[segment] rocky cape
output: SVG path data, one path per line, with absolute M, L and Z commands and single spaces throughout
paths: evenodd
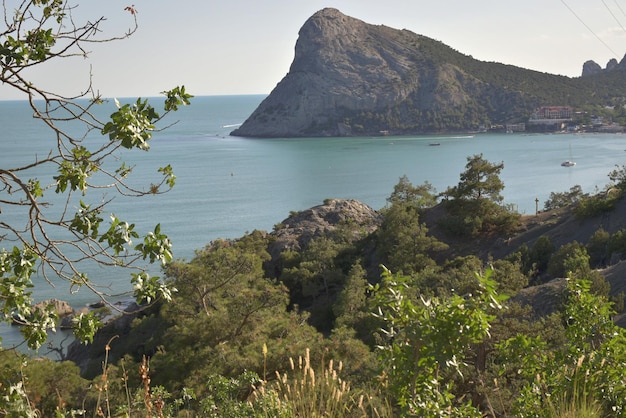
M 626 71 L 596 71 L 587 63 L 587 77 L 573 78 L 544 73 L 492 62 L 483 62 L 458 52 L 440 42 L 407 30 L 399 30 L 380 25 L 372 25 L 345 15 L 336 9 L 326 8 L 313 15 L 301 28 L 295 48 L 295 56 L 288 73 L 243 124 L 230 135 L 248 137 L 303 137 L 414 134 L 440 132 L 464 132 L 477 130 L 485 126 L 526 121 L 535 108 L 544 105 L 581 106 L 587 104 L 606 104 L 614 97 L 626 97 Z

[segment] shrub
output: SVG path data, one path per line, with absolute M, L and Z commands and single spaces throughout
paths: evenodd
M 551 192 L 548 200 L 544 204 L 544 210 L 548 211 L 563 208 L 572 205 L 580 200 L 583 196 L 582 189 L 580 185 L 575 185 L 567 192 L 563 192 L 559 193 Z
M 550 258 L 548 265 L 548 274 L 553 277 L 557 277 L 561 278 L 568 277 L 570 272 L 581 271 L 590 271 L 589 262 L 590 258 L 584 245 L 580 244 L 576 240 L 560 247 Z

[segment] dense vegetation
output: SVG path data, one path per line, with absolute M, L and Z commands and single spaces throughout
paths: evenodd
M 129 186 L 127 179 L 132 170 L 117 160 L 119 148 L 147 150 L 152 133 L 163 116 L 190 101 L 183 87 L 167 90 L 162 115 L 144 100 L 120 105 L 107 122 L 96 119 L 92 111 L 102 100 L 90 83 L 85 102 L 43 90 L 21 77 L 22 71 L 52 59 L 84 56 L 88 42 L 107 42 L 116 38 L 97 38 L 103 18 L 80 25 L 72 15 L 73 6 L 58 0 L 29 0 L 4 13 L 6 29 L 0 34 L 0 81 L 28 96 L 35 116 L 50 128 L 55 140 L 47 157 L 35 159 L 31 166 L 52 167 L 50 184 L 27 176 L 29 166 L 0 169 L 1 204 L 24 209 L 26 227 L 1 223 L 2 234 L 18 244 L 11 250 L 0 250 L 0 306 L 3 320 L 19 322 L 30 347 L 40 346 L 55 319 L 54 312 L 34 310 L 30 304 L 34 273 L 56 272 L 72 288 L 87 287 L 107 305 L 109 298 L 82 273 L 82 261 L 130 269 L 136 297 L 143 307 L 98 330 L 97 311 L 74 318 L 77 340 L 68 352 L 57 346 L 57 352 L 71 358 L 87 355 L 77 362 L 27 358 L 11 349 L 0 350 L 0 414 L 10 417 L 117 416 L 202 417 L 499 416 L 626 416 L 626 334 L 611 321 L 616 309 L 623 310 L 623 294 L 610 302 L 608 282 L 595 269 L 626 253 L 626 232 L 597 230 L 587 243 L 571 242 L 557 247 L 547 234 L 496 259 L 477 252 L 481 245 L 516 233 L 523 219 L 502 203 L 500 173 L 504 166 L 484 160 L 480 154 L 470 157 L 457 185 L 438 195 L 429 183 L 415 186 L 403 176 L 391 193 L 378 228 L 370 233 L 355 221 L 341 222 L 301 246 L 269 254 L 277 235 L 254 231 L 236 240 L 217 240 L 198 250 L 192 261 L 172 261 L 169 241 L 158 225 L 136 245 L 131 241 L 140 237 L 133 224 L 114 217 L 108 224 L 101 215 L 108 202 L 89 203 L 94 189 L 139 196 L 173 187 L 175 178 L 169 165 L 158 169 L 163 178 L 144 191 Z M 626 190 L 626 169 L 617 167 L 609 176 L 612 183 L 596 196 L 582 195 L 577 188 L 552 196 L 545 208 L 570 209 L 581 219 L 616 210 Z M 535 312 L 523 302 L 529 283 L 538 284 L 566 276 L 570 279 L 546 312 Z M 49 217 L 47 197 L 59 195 L 65 203 L 60 218 Z M 137 263 L 162 262 L 165 280 L 147 275 Z M 85 129 L 77 134 L 63 128 L 68 120 Z M 97 132 L 107 140 L 90 141 Z M 125 10 L 134 18 L 137 10 L 129 6 Z
M 623 231 L 612 235 L 599 230 L 586 245 L 575 242 L 557 248 L 544 235 L 530 248 L 522 246 L 502 259 L 481 259 L 462 244 L 491 241 L 519 227 L 520 217 L 501 204 L 502 183 L 498 176 L 503 167 L 476 156 L 470 157 L 457 185 L 438 195 L 429 183 L 415 186 L 403 176 L 388 198 L 380 228 L 368 235 L 355 223 L 344 222 L 299 250 L 285 250 L 274 261 L 267 251 L 276 236 L 256 230 L 236 240 L 216 240 L 197 252 L 193 261 L 169 263 L 164 270 L 170 285 L 178 290 L 169 303 L 161 302 L 138 314 L 126 330 L 106 326 L 87 349 L 92 361 L 80 371 L 74 363 L 23 359 L 13 351 L 2 352 L 2 409 L 34 416 L 73 415 L 138 416 L 290 417 L 295 416 L 518 416 L 563 417 L 584 411 L 588 416 L 626 416 L 626 332 L 612 323 L 613 310 L 624 306 L 610 302 L 607 282 L 591 267 L 602 266 L 610 252 L 625 249 Z M 541 284 L 557 276 L 570 278 L 549 314 L 537 315 L 516 296 L 532 283 Z M 570 190 L 565 200 L 555 193 L 545 206 L 579 207 L 580 202 L 598 196 L 581 196 L 573 201 Z M 445 239 L 433 237 L 423 219 L 439 209 L 446 214 L 437 221 Z M 624 190 L 624 167 L 611 172 L 612 188 Z

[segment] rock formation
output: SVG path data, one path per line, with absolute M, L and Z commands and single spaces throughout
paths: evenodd
M 465 76 L 452 66 L 438 68 L 424 53 L 421 48 L 424 38 L 406 30 L 402 31 L 382 26 L 375 26 L 347 16 L 335 9 L 326 8 L 315 14 L 301 28 L 295 50 L 295 57 L 288 74 L 246 122 L 231 134 L 239 136 L 277 137 L 322 136 L 343 136 L 366 132 L 379 134 L 381 130 L 397 130 L 393 123 L 376 123 L 376 119 L 403 104 L 408 112 L 407 101 L 417 101 L 422 108 L 438 108 L 452 104 L 460 106 L 473 99 L 457 84 Z
M 270 275 L 277 275 L 281 268 L 279 264 L 280 254 L 286 250 L 301 251 L 307 247 L 312 240 L 330 234 L 343 224 L 349 223 L 358 226 L 361 233 L 368 235 L 374 232 L 382 222 L 382 217 L 381 213 L 356 200 L 328 199 L 322 204 L 303 211 L 294 213 L 275 227 L 272 234 L 274 238 L 267 249 L 272 258 L 265 266 Z M 355 236 L 355 240 L 363 237 Z
M 46 307 L 51 306 L 54 313 L 60 317 L 68 316 L 74 313 L 74 310 L 68 302 L 56 299 L 49 299 L 51 300 L 46 300 L 33 305 L 33 309 L 43 311 Z
M 601 73 L 603 70 L 601 66 L 594 61 L 593 60 L 589 60 L 584 63 L 583 66 L 582 76 L 584 77 Z
M 414 134 L 441 132 L 468 132 L 493 124 L 524 122 L 537 107 L 545 105 L 582 105 L 591 100 L 604 104 L 609 96 L 626 95 L 625 83 L 621 82 L 598 91 L 598 83 L 584 83 L 583 78 L 577 79 L 543 73 L 503 64 L 476 60 L 430 38 L 405 30 L 399 30 L 380 25 L 372 25 L 345 15 L 336 9 L 328 8 L 315 13 L 302 27 L 295 47 L 295 56 L 288 73 L 245 122 L 230 135 L 249 137 L 300 137 Z M 587 63 L 587 73 L 598 71 L 597 65 Z
M 349 223 L 359 226 L 365 234 L 369 234 L 376 230 L 382 222 L 382 215 L 367 205 L 355 200 L 329 199 L 322 204 L 300 212 L 294 213 L 278 225 L 273 233 L 275 239 L 270 248 L 270 253 L 278 254 L 287 249 L 298 251 L 306 247 L 311 240 L 325 235 L 334 230 L 344 223 Z
M 614 58 L 610 59 L 607 63 L 604 69 L 598 64 L 592 60 L 587 61 L 583 64 L 582 77 L 585 77 L 605 73 L 622 70 L 626 70 L 626 54 L 623 59 L 619 62 Z

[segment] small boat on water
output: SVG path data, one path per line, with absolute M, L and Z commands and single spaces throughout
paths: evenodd
M 570 159 L 566 160 L 561 163 L 561 166 L 566 167 L 572 167 L 576 165 L 576 161 L 575 163 L 571 158 L 572 158 L 572 154 L 571 145 L 570 143 L 569 149 Z
M 429 146 L 440 146 L 440 143 L 430 143 Z

